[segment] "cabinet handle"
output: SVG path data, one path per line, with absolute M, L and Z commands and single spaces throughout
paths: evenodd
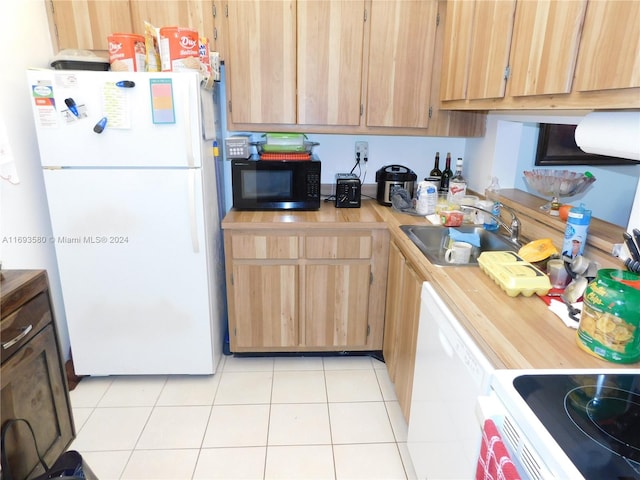
M 17 343 L 29 333 L 32 329 L 33 328 L 31 324 L 25 327 L 21 327 L 22 332 L 12 339 L 2 344 L 2 348 L 4 349 L 8 349 Z

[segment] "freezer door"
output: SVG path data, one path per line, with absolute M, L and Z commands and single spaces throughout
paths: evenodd
M 213 102 L 212 92 L 204 92 L 202 97 L 197 73 L 146 73 L 45 70 L 28 70 L 28 84 L 41 158 L 42 166 L 107 167 L 197 167 L 201 165 L 202 124 L 201 119 L 201 101 Z M 98 134 L 94 128 L 105 117 L 107 126 Z
M 211 312 L 206 243 L 216 236 L 205 235 L 201 174 L 199 169 L 135 170 L 62 169 L 44 171 L 56 252 L 75 368 L 78 374 L 97 375 L 128 374 L 214 374 L 214 347 L 212 343 L 212 325 L 219 320 Z

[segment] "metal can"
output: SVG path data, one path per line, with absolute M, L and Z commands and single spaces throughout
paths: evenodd
M 632 363 L 640 361 L 640 275 L 632 272 L 614 269 L 603 269 L 598 271 L 596 278 L 588 285 L 583 297 L 584 302 L 576 338 L 579 347 L 597 357 L 616 363 Z

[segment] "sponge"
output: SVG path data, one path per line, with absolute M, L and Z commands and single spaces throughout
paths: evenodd
M 460 232 L 454 228 L 449 228 L 449 236 L 452 241 L 456 241 L 465 242 L 470 244 L 476 247 L 480 247 L 481 246 L 480 242 L 480 238 L 479 234 L 475 232 L 467 233 Z

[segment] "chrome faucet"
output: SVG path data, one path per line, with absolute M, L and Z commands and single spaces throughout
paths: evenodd
M 466 205 L 461 206 L 462 209 L 473 209 L 487 214 L 493 218 L 500 226 L 506 230 L 509 235 L 509 240 L 520 248 L 522 245 L 519 239 L 521 224 L 514 210 L 500 202 L 499 201 L 500 211 L 505 210 L 510 213 L 511 217 L 510 225 L 507 225 L 502 219 L 500 215 L 496 215 L 492 212 L 476 206 Z

